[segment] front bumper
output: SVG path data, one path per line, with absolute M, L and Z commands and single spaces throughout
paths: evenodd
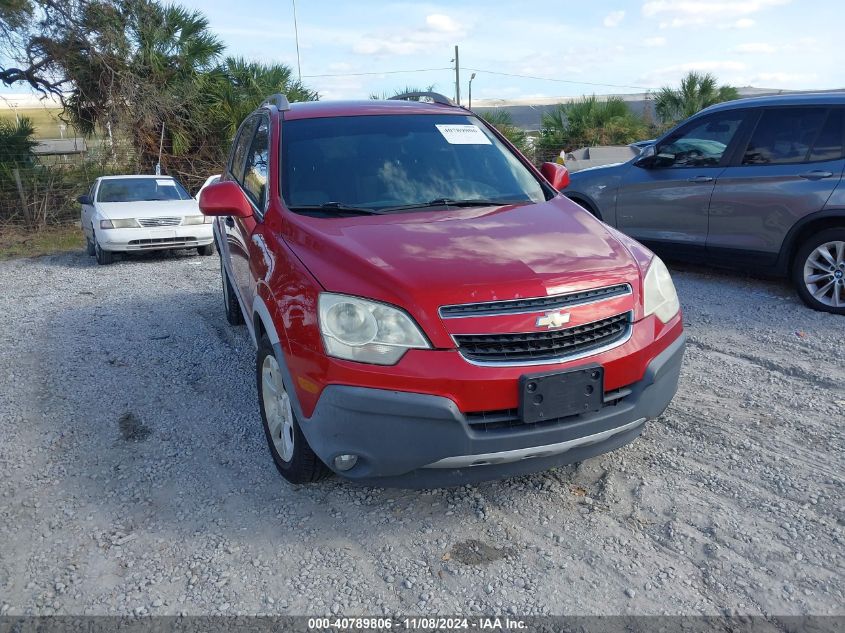
M 342 454 L 358 454 L 358 462 L 351 470 L 338 473 L 347 478 L 380 486 L 425 487 L 458 485 L 534 472 L 582 460 L 617 448 L 635 439 L 642 431 L 646 419 L 657 417 L 663 412 L 676 392 L 686 338 L 682 334 L 649 363 L 642 379 L 628 387 L 631 393 L 594 413 L 575 416 L 547 425 L 521 425 L 484 430 L 471 426 L 452 399 L 440 396 L 361 387 L 330 385 L 324 389 L 311 417 L 302 421 L 301 428 L 313 450 L 331 468 L 335 457 Z
M 139 228 L 115 229 L 101 229 L 96 231 L 96 236 L 101 248 L 107 251 L 127 252 L 134 251 L 191 248 L 205 246 L 213 242 L 212 224 L 203 224 L 151 229 Z

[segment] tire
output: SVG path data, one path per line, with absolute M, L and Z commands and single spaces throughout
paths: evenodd
M 275 356 L 274 349 L 265 334 L 259 342 L 256 359 L 256 377 L 262 423 L 270 452 L 277 469 L 286 480 L 293 484 L 302 484 L 315 482 L 329 475 L 331 471 L 325 466 L 311 449 L 301 431 L 285 386 L 282 372 Z
M 803 242 L 796 253 L 793 263 L 792 275 L 799 297 L 810 307 L 816 310 L 838 314 L 845 314 L 845 228 L 834 228 L 821 231 L 813 235 Z
M 96 256 L 96 249 L 94 243 L 86 235 L 86 254 L 89 256 Z
M 100 246 L 96 238 L 96 233 L 94 236 L 94 246 L 96 261 L 98 265 L 108 265 L 114 263 L 114 253 L 110 251 L 103 250 Z
M 221 271 L 222 283 L 224 306 L 227 320 L 230 325 L 236 326 L 244 324 L 244 317 L 238 300 L 221 258 Z
M 568 198 L 573 202 L 588 212 L 596 218 L 601 219 L 599 215 L 595 209 L 588 203 L 581 200 L 577 198 Z
M 197 251 L 200 256 L 209 256 L 213 255 L 215 251 L 213 243 L 203 246 L 197 247 Z

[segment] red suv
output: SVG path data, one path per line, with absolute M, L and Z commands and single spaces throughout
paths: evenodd
M 199 202 L 204 214 L 215 216 L 214 233 L 219 252 L 227 319 L 233 324 L 246 322 L 257 348 L 256 375 L 260 409 L 271 454 L 282 476 L 294 483 L 313 481 L 330 471 L 360 482 L 411 487 L 452 485 L 533 472 L 584 459 L 622 446 L 640 435 L 645 421 L 662 413 L 676 392 L 685 339 L 677 296 L 665 265 L 642 245 L 607 226 L 557 192 L 569 179 L 564 167 L 548 163 L 538 171 L 491 126 L 440 95 L 429 93 L 433 103 L 411 100 L 417 93 L 386 101 L 289 103 L 281 94 L 270 98 L 241 124 L 221 182 L 204 189 Z

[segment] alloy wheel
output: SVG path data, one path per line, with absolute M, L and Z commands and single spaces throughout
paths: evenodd
M 293 414 L 289 397 L 283 383 L 280 368 L 276 359 L 272 354 L 267 354 L 262 364 L 262 396 L 267 424 L 274 447 L 284 461 L 289 462 L 293 458 L 295 437 L 293 422 Z
M 805 262 L 803 277 L 806 288 L 816 300 L 825 305 L 838 308 L 845 307 L 845 241 L 836 240 L 822 244 L 812 251 Z

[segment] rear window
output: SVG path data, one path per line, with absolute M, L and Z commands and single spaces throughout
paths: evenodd
M 838 108 L 830 110 L 827 120 L 815 142 L 809 156 L 809 162 L 820 161 L 836 160 L 845 156 L 845 151 L 843 151 L 843 142 L 845 142 L 845 108 Z
M 440 199 L 484 199 L 508 203 L 540 201 L 546 199 L 543 187 L 522 162 L 474 117 L 466 115 L 377 115 L 293 120 L 285 122 L 281 136 L 282 195 L 288 207 L 318 206 L 333 203 L 384 210 L 404 205 L 414 205 Z
M 810 158 L 814 145 L 820 148 L 821 153 L 829 152 L 836 143 L 831 137 L 823 141 L 821 133 L 828 117 L 829 110 L 825 108 L 792 108 L 770 109 L 764 111 L 756 127 L 743 156 L 742 165 L 768 165 L 801 163 L 811 160 L 821 160 Z M 842 135 L 840 131 L 838 142 L 839 153 L 841 153 Z M 827 144 L 827 149 L 822 149 L 821 143 Z M 833 136 L 832 131 L 828 130 L 828 137 Z
M 188 192 L 177 182 L 171 178 L 130 178 L 108 179 L 101 181 L 97 194 L 97 202 L 128 202 L 151 201 L 184 200 L 190 199 Z

